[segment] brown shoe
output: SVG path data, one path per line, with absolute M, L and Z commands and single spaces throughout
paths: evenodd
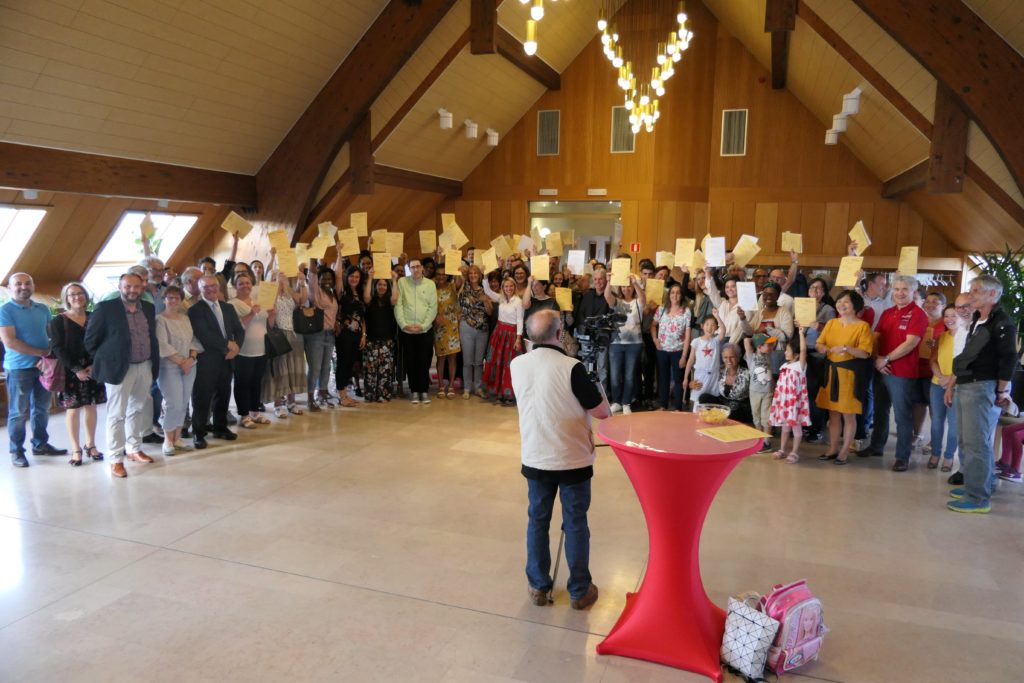
M 134 452 L 126 455 L 126 458 L 131 461 L 137 462 L 148 463 L 154 463 L 154 459 L 142 452 Z
M 586 592 L 581 598 L 571 600 L 570 605 L 574 610 L 582 610 L 588 608 L 596 602 L 598 598 L 598 587 L 592 583 L 591 583 Z
M 119 478 L 127 478 L 127 473 L 123 463 L 112 463 L 111 470 L 112 476 Z
M 537 589 L 531 586 L 528 586 L 528 593 L 533 604 L 537 606 L 547 606 L 549 603 L 548 596 L 548 592 Z
M 902 460 L 896 460 L 892 468 L 892 471 L 897 472 L 906 472 L 908 469 L 908 461 Z

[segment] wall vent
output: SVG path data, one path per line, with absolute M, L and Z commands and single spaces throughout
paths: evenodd
M 558 156 L 560 151 L 560 110 L 540 110 L 538 114 L 537 139 L 537 156 Z

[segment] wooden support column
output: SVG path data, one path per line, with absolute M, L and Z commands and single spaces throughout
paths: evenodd
M 765 32 L 771 33 L 771 57 L 772 89 L 784 89 L 786 85 L 788 59 L 789 33 L 795 29 L 795 22 L 797 11 L 797 0 L 766 0 L 765 15 Z
M 987 135 L 1005 163 L 1019 188 L 1024 186 L 1024 135 L 1020 135 L 1020 123 L 1024 118 L 1024 57 L 1014 49 L 998 34 L 960 0 L 854 0 L 856 4 L 923 65 L 938 81 L 955 93 L 970 116 Z
M 928 184 L 930 163 L 927 159 L 884 182 L 882 188 L 882 198 L 893 199 L 923 188 Z
M 535 55 L 531 56 L 526 55 L 520 42 L 506 30 L 499 26 L 497 30 L 497 52 L 525 73 L 536 80 L 550 90 L 560 90 L 560 74 Z
M 359 195 L 374 195 L 374 183 L 375 179 L 374 168 L 374 160 L 371 136 L 371 115 L 369 110 L 362 119 L 354 132 L 350 141 L 350 164 L 353 193 Z
M 497 4 L 495 0 L 471 0 L 470 15 L 471 54 L 492 54 L 497 52 L 497 31 L 498 27 L 497 10 Z
M 969 118 L 955 94 L 939 81 L 936 92 L 935 113 L 929 160 L 928 192 L 934 194 L 949 194 L 962 192 L 965 173 Z

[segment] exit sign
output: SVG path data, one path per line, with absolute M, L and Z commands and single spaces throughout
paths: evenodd
M 635 253 L 639 253 L 640 251 L 640 243 L 638 242 L 634 242 L 636 243 L 631 243 L 630 247 L 630 251 Z

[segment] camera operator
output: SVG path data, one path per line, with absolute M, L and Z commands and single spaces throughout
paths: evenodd
M 527 324 L 528 333 L 534 344 L 534 351 L 511 360 L 511 378 L 518 404 L 521 445 L 522 474 L 528 482 L 527 575 L 529 596 L 536 606 L 545 606 L 552 587 L 549 529 L 556 492 L 561 499 L 566 558 L 569 569 L 568 588 L 572 609 L 586 609 L 598 599 L 598 588 L 592 583 L 589 568 L 590 535 L 587 518 L 591 497 L 591 482 L 596 456 L 591 428 L 591 417 L 602 419 L 610 416 L 609 406 L 598 385 L 589 378 L 581 362 L 566 355 L 561 348 L 562 330 L 558 311 L 542 310 L 531 316 Z
M 592 279 L 592 287 L 583 293 L 577 307 L 577 326 L 581 326 L 586 319 L 606 315 L 610 308 L 605 296 L 607 285 L 607 272 L 602 268 L 595 268 Z M 607 351 L 604 351 L 597 356 L 595 365 L 598 376 L 607 394 L 609 389 L 608 382 L 608 358 Z

